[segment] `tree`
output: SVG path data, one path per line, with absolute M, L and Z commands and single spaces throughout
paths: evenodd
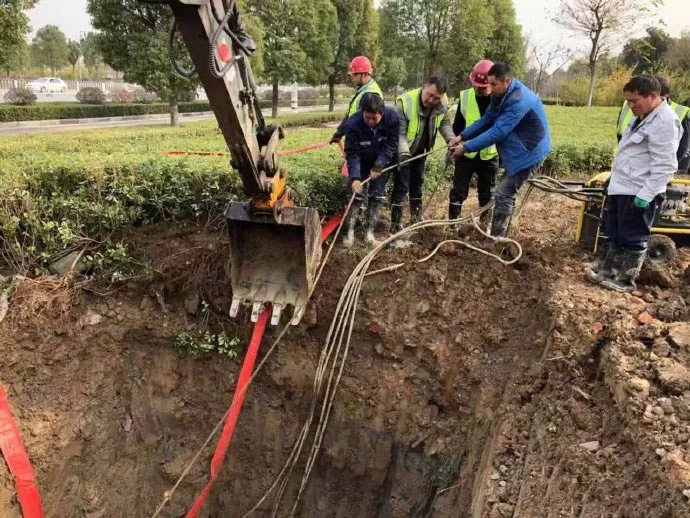
M 485 51 L 486 57 L 496 62 L 504 62 L 509 64 L 516 75 L 520 75 L 524 72 L 525 64 L 525 47 L 521 27 L 516 20 L 516 12 L 512 0 L 493 0 L 487 3 L 491 11 L 491 19 L 493 23 L 493 30 L 488 40 L 488 45 Z
M 665 62 L 667 67 L 672 70 L 681 73 L 686 73 L 690 72 L 690 31 L 686 32 L 683 32 L 679 38 L 672 40 L 669 50 L 665 55 Z
M 34 6 L 35 1 L 19 0 L 5 0 L 0 7 L 0 67 L 8 71 L 20 56 L 24 56 L 26 45 L 25 38 L 30 30 L 29 20 L 24 11 Z
M 88 11 L 91 17 L 93 27 L 101 31 L 93 37 L 104 62 L 116 70 L 122 72 L 125 81 L 137 84 L 148 90 L 156 92 L 169 103 L 171 118 L 171 125 L 177 126 L 179 118 L 178 100 L 190 91 L 195 91 L 199 84 L 198 79 L 185 79 L 176 74 L 171 67 L 167 46 L 167 35 L 172 17 L 172 10 L 165 5 L 143 3 L 136 0 L 88 0 Z M 191 69 L 191 62 L 185 47 L 178 41 L 175 49 L 178 60 L 184 58 L 183 67 Z
M 94 32 L 89 32 L 79 42 L 81 51 L 84 59 L 84 65 L 95 70 L 97 77 L 99 74 L 99 70 L 103 62 L 103 57 L 98 47 L 97 40 L 97 34 Z
M 391 57 L 384 57 L 381 65 L 381 71 L 378 76 L 378 81 L 383 89 L 386 90 L 394 89 L 394 95 L 397 95 L 397 88 L 405 78 L 406 74 L 405 60 L 401 57 L 397 56 Z
M 348 68 L 350 60 L 357 55 L 367 55 L 376 66 L 378 50 L 378 12 L 374 10 L 372 0 L 331 0 L 336 10 L 337 22 L 336 28 L 337 36 L 335 40 L 333 61 L 331 65 L 331 72 L 328 77 L 329 93 L 329 111 L 333 111 L 335 102 L 335 84 L 346 82 L 348 75 Z M 379 72 L 376 77 L 381 77 Z
M 393 24 L 393 29 L 397 32 L 423 48 L 427 74 L 440 69 L 442 51 L 453 29 L 453 22 L 459 14 L 460 4 L 457 0 L 383 0 L 382 5 Z
M 571 60 L 574 55 L 574 51 L 566 46 L 561 41 L 557 44 L 553 45 L 545 45 L 531 44 L 531 50 L 530 55 L 536 64 L 536 73 L 534 83 L 534 91 L 539 95 L 543 80 L 550 75 L 560 70 Z
M 647 36 L 640 38 L 635 38 L 628 40 L 623 49 L 621 57 L 622 62 L 628 67 L 634 68 L 634 74 L 655 74 L 663 67 L 665 55 L 671 47 L 673 40 L 669 34 L 659 27 L 648 27 L 646 30 Z
M 76 65 L 77 64 L 82 54 L 81 48 L 79 42 L 72 40 L 68 40 L 68 53 L 67 58 L 72 67 L 74 73 Z
M 56 75 L 57 71 L 68 63 L 68 45 L 66 36 L 56 25 L 46 25 L 38 30 L 32 41 L 31 51 L 33 63 L 38 66 L 46 66 L 51 68 L 53 75 Z
M 443 65 L 444 71 L 448 78 L 454 96 L 459 90 L 468 86 L 468 76 L 475 64 L 488 56 L 487 52 L 494 29 L 492 18 L 492 10 L 488 2 L 481 0 L 465 0 L 462 8 L 454 21 L 454 26 L 443 52 L 444 58 Z
M 278 107 L 278 88 L 280 84 L 288 84 L 302 79 L 312 83 L 326 81 L 330 71 L 330 64 L 334 61 L 333 50 L 335 45 L 337 18 L 336 10 L 329 0 L 313 0 L 306 2 L 299 0 L 247 0 L 246 5 L 249 13 L 260 22 L 264 30 L 263 44 L 264 54 L 264 70 L 263 75 L 272 85 L 272 116 L 276 118 Z
M 634 30 L 641 14 L 649 10 L 650 5 L 657 6 L 657 0 L 561 0 L 560 7 L 560 14 L 556 22 L 576 34 L 584 35 L 589 41 L 588 65 L 589 81 L 589 88 L 587 105 L 591 107 L 597 68 L 597 63 L 601 55 L 609 49 L 616 38 L 620 39 L 624 35 Z

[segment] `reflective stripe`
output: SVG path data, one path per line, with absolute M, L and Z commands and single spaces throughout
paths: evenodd
M 382 97 L 383 97 L 382 91 L 377 83 L 371 78 L 367 83 L 359 88 L 355 94 L 348 107 L 347 116 L 351 116 L 359 110 L 360 103 L 362 98 L 364 94 L 369 93 L 375 93 Z
M 475 122 L 481 119 L 481 113 L 476 98 L 476 93 L 473 87 L 460 92 L 460 110 L 466 122 L 466 128 Z M 492 146 L 480 150 L 479 155 L 481 160 L 488 161 L 498 156 L 498 152 L 494 144 Z M 464 156 L 470 159 L 475 158 L 478 152 L 467 152 Z
M 682 122 L 684 120 L 690 110 L 690 108 L 687 107 L 679 104 L 675 102 L 670 102 L 671 107 Z
M 405 117 L 408 121 L 407 136 L 408 145 L 412 144 L 418 136 L 420 124 L 420 100 L 421 88 L 406 92 L 398 97 L 396 101 L 401 103 Z M 434 123 L 434 130 L 431 136 L 431 143 L 435 140 L 437 131 L 443 120 L 445 113 L 442 113 L 436 116 Z M 444 100 L 447 104 L 447 96 L 444 95 Z
M 618 120 L 617 133 L 622 136 L 629 125 L 631 120 L 632 120 L 633 114 L 626 100 L 623 106 L 620 111 Z

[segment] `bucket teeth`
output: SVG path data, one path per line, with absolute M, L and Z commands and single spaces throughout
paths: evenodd
M 298 325 L 305 311 L 305 306 L 295 306 L 295 307 L 292 320 L 291 319 L 291 324 L 294 326 Z
M 280 304 L 274 304 L 272 313 L 271 324 L 272 326 L 278 325 L 284 306 Z
M 241 302 L 241 299 L 235 297 L 232 301 L 229 313 L 230 318 L 234 318 L 237 316 Z
M 256 323 L 258 320 L 263 306 L 261 302 L 256 302 L 252 304 L 251 322 Z

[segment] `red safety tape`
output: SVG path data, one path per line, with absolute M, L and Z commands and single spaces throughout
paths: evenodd
M 338 227 L 345 214 L 345 209 L 342 209 L 340 212 L 328 218 L 326 222 L 322 226 L 321 238 L 322 242 L 326 240 Z
M 43 513 L 39 490 L 36 485 L 36 478 L 27 453 L 22 440 L 19 428 L 13 418 L 7 396 L 4 387 L 0 383 L 0 450 L 5 458 L 10 471 L 15 478 L 15 484 L 18 498 L 22 512 L 24 518 L 43 518 Z
M 249 346 L 240 373 L 236 389 L 232 400 L 230 412 L 225 424 L 211 462 L 210 473 L 210 480 L 197 498 L 193 506 L 187 514 L 187 518 L 193 518 L 197 516 L 210 492 L 222 465 L 231 441 L 232 435 L 239 416 L 246 393 L 246 387 L 251 377 L 261 341 L 268 321 L 273 310 L 269 305 L 261 314 L 255 324 Z

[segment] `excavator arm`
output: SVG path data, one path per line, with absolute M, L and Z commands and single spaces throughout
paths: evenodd
M 174 68 L 181 74 L 198 74 L 232 158 L 231 164 L 240 176 L 247 201 L 230 203 L 226 216 L 230 242 L 230 272 L 232 291 L 231 316 L 236 316 L 241 305 L 248 303 L 252 306 L 252 321 L 256 321 L 266 303 L 273 304 L 272 323 L 277 325 L 284 307 L 293 306 L 292 324 L 300 321 L 312 290 L 321 253 L 320 238 L 320 219 L 316 209 L 295 207 L 287 181 L 287 173 L 280 168 L 276 152 L 283 132 L 279 126 L 267 126 L 258 104 L 255 81 L 251 69 L 250 57 L 256 46 L 245 30 L 235 0 L 159 0 L 155 2 L 169 4 L 175 17 L 170 36 L 170 49 L 172 54 L 174 30 L 179 32 L 188 50 L 194 67 L 194 71 L 184 72 L 171 55 Z

